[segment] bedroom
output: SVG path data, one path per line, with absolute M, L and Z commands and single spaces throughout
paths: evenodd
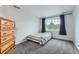
M 79 53 L 78 48 L 79 50 L 79 46 L 77 45 L 79 45 L 78 40 L 79 42 L 78 37 L 79 39 L 78 34 L 79 31 L 77 30 L 79 29 L 78 24 L 79 20 L 78 22 L 78 15 L 79 17 L 78 12 L 79 14 L 78 10 L 79 6 L 71 5 L 45 5 L 47 6 L 43 5 L 18 5 L 14 6 L 10 5 L 3 6 L 5 5 L 1 6 L 0 7 L 0 17 L 2 17 L 8 19 L 13 19 L 16 23 L 15 33 L 16 33 L 15 37 L 16 37 L 15 41 L 15 45 L 16 45 L 15 49 L 12 50 L 12 53 L 17 54 L 64 54 Z M 38 44 L 34 42 L 29 41 L 28 43 L 26 37 L 29 35 L 33 35 L 38 33 L 39 34 L 41 32 L 42 28 L 42 18 L 44 18 L 44 17 L 49 20 L 49 17 L 51 20 L 54 16 L 58 16 L 57 17 L 63 14 L 64 14 L 65 16 L 65 21 L 66 35 L 59 35 L 59 29 L 60 27 L 58 26 L 57 28 L 58 30 L 55 30 L 55 28 L 52 32 L 51 30 L 53 39 L 47 42 L 45 45 L 41 46 Z M 58 23 L 59 24 L 60 26 L 60 23 Z M 48 20 L 47 22 L 49 22 Z M 60 22 L 59 20 L 58 22 Z M 54 23 L 56 23 L 55 21 Z

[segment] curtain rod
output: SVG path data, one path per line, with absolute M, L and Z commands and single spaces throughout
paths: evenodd
M 49 18 L 56 17 L 62 15 L 62 14 L 58 15 L 52 16 L 50 16 L 44 18 Z M 63 15 L 71 15 L 73 13 L 66 13 Z

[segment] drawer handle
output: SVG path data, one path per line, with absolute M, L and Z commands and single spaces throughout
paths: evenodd
M 2 39 L 5 41 L 6 39 L 7 38 Z
M 3 35 L 6 35 L 6 33 L 3 33 Z
M 3 23 L 6 24 L 7 24 L 7 22 Z
M 4 26 L 3 29 L 6 29 Z
M 10 30 L 10 27 L 9 28 Z

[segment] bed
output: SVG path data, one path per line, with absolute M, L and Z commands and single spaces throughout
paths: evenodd
M 26 39 L 29 40 L 39 43 L 41 45 L 43 45 L 49 41 L 52 37 L 52 36 L 51 32 L 46 32 L 44 33 L 39 33 L 31 35 L 28 35 Z

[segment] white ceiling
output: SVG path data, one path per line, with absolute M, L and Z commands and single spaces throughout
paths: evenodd
M 21 6 L 21 10 L 23 10 L 26 14 L 30 14 L 37 17 L 46 17 L 51 16 L 58 15 L 64 12 L 66 12 L 73 11 L 73 10 L 75 6 L 73 5 L 23 5 L 25 6 L 21 5 L 20 8 Z

